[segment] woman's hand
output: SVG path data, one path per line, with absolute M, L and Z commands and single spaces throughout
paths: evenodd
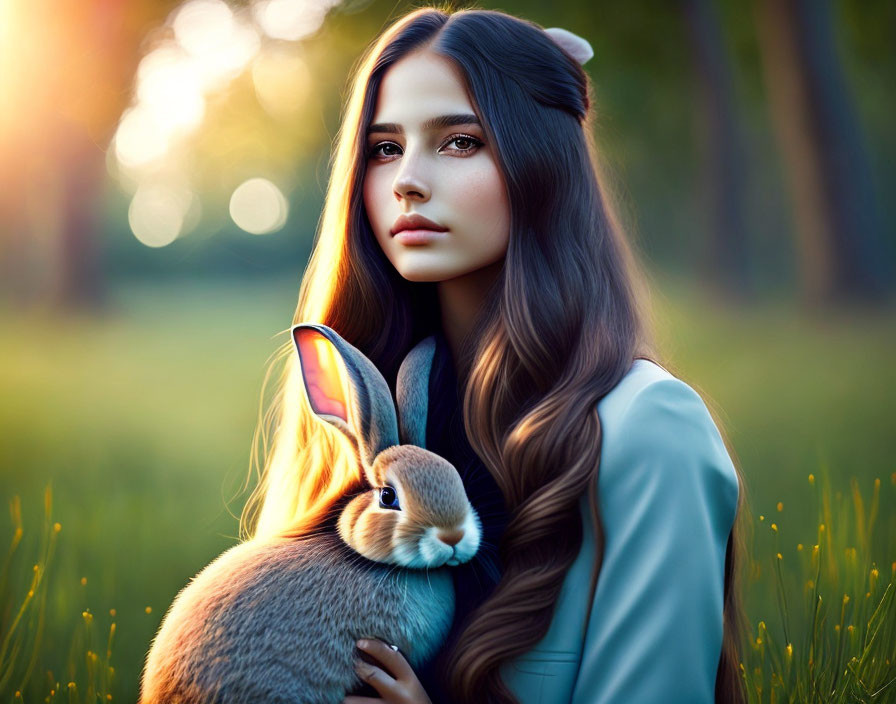
M 373 657 L 388 669 L 388 672 L 374 665 L 359 659 L 355 661 L 355 668 L 360 678 L 371 686 L 380 694 L 382 698 L 375 698 L 359 696 L 348 696 L 343 700 L 343 704 L 368 704 L 374 702 L 387 702 L 391 704 L 432 704 L 416 675 L 402 654 L 379 639 L 362 639 L 357 642 L 358 648 Z

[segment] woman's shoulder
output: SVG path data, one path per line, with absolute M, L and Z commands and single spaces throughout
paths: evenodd
M 622 378 L 598 403 L 598 411 L 601 418 L 602 425 L 607 424 L 613 425 L 625 415 L 635 400 L 647 389 L 661 382 L 676 382 L 688 386 L 660 365 L 648 359 L 639 358 L 634 360 L 626 374 Z M 663 386 L 653 389 L 648 393 L 652 396 L 663 391 Z
M 710 485 L 729 506 L 736 507 L 739 488 L 737 474 L 720 433 L 702 397 L 687 383 L 652 361 L 638 358 L 623 378 L 598 404 L 602 435 L 601 463 L 599 481 L 601 490 L 609 489 L 620 482 L 642 481 L 658 482 L 668 487 L 670 491 L 697 484 Z

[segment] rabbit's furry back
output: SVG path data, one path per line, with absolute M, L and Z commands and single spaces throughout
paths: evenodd
M 356 657 L 355 642 L 360 637 L 374 637 L 398 646 L 413 668 L 432 656 L 447 635 L 454 615 L 454 592 L 447 569 L 409 570 L 367 560 L 350 549 L 335 534 L 326 533 L 295 540 L 274 539 L 261 544 L 252 540 L 232 547 L 207 566 L 179 593 L 163 621 L 146 664 L 141 704 L 208 704 L 246 702 L 289 702 L 293 704 L 336 704 L 361 683 L 351 664 Z M 351 631 L 343 615 L 353 613 Z M 295 624 L 314 624 L 313 628 L 297 630 Z

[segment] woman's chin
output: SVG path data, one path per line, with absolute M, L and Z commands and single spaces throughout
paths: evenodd
M 408 281 L 422 283 L 437 283 L 455 277 L 457 274 L 453 272 L 449 272 L 439 269 L 434 269 L 426 267 L 417 267 L 410 265 L 407 266 L 395 267 L 402 277 Z

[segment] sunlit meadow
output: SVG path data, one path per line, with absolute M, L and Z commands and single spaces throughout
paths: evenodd
M 875 481 L 869 506 L 854 481 L 848 498 L 838 490 L 833 501 L 828 484 L 820 491 L 814 475 L 809 475 L 806 500 L 817 506 L 826 523 L 819 523 L 814 543 L 783 546 L 784 539 L 811 533 L 811 526 L 794 526 L 786 532 L 775 521 L 785 521 L 783 503 L 778 503 L 775 516 L 759 516 L 772 535 L 774 554 L 759 555 L 748 566 L 751 596 L 776 595 L 778 611 L 757 622 L 754 632 L 742 644 L 741 670 L 750 702 L 894 702 L 896 687 L 896 604 L 894 598 L 895 563 L 879 566 L 870 551 L 871 535 L 880 526 L 881 481 Z M 49 594 L 55 594 L 61 585 L 53 583 L 53 557 L 63 527 L 52 516 L 52 491 L 45 490 L 40 542 L 36 556 L 17 555 L 24 533 L 19 496 L 9 502 L 12 538 L 0 577 L 0 590 L 15 613 L 4 613 L 0 658 L 0 691 L 13 691 L 13 701 L 31 700 L 93 702 L 114 700 L 113 691 L 121 689 L 116 677 L 113 655 L 117 611 L 112 607 L 98 619 L 87 605 L 77 618 L 75 613 L 61 616 L 72 633 L 68 656 L 53 669 L 43 669 L 49 658 L 62 656 L 48 651 L 43 640 Z M 885 490 L 891 502 L 896 491 L 896 473 Z M 32 576 L 27 580 L 28 557 L 33 557 Z M 893 555 L 894 543 L 888 542 L 889 554 Z M 787 563 L 781 551 L 789 552 Z
M 115 312 L 102 319 L 62 319 L 1 311 L 6 336 L 0 339 L 0 390 L 4 393 L 1 492 L 10 516 L 0 524 L 0 545 L 10 546 L 0 579 L 0 699 L 32 701 L 133 701 L 144 658 L 164 611 L 187 580 L 237 539 L 237 516 L 246 497 L 250 447 L 265 365 L 291 315 L 294 280 L 261 285 L 128 286 L 117 292 Z M 742 570 L 748 631 L 742 644 L 743 673 L 751 702 L 894 702 L 896 623 L 892 585 L 896 549 L 895 478 L 885 473 L 888 382 L 882 372 L 894 332 L 870 321 L 818 328 L 778 309 L 744 315 L 737 321 L 673 281 L 662 282 L 669 297 L 658 302 L 663 336 L 682 377 L 701 380 L 700 391 L 716 410 L 746 480 L 753 522 Z M 743 349 L 758 338 L 753 327 L 766 331 L 765 350 L 774 339 L 775 359 L 813 355 L 819 369 L 837 369 L 851 378 L 821 388 L 815 366 L 790 366 L 787 381 L 796 400 L 770 403 L 782 386 L 777 363 L 745 381 L 731 371 L 732 359 L 762 360 L 759 350 Z M 860 350 L 867 365 L 852 364 L 850 349 Z M 716 340 L 713 355 L 707 352 L 706 339 Z M 835 406 L 842 417 L 828 417 Z

